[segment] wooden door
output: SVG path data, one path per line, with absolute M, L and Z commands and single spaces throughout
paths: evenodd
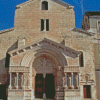
M 6 95 L 6 85 L 0 85 L 0 100 L 7 100 Z
M 91 89 L 90 85 L 84 85 L 83 88 L 84 98 L 91 98 Z
M 86 91 L 86 87 L 83 87 L 84 98 L 88 97 L 85 95 L 87 94 Z
M 54 78 L 53 74 L 46 74 L 45 84 L 45 88 L 46 98 L 50 98 L 48 99 L 54 98 L 55 94 L 55 89 Z
M 43 98 L 43 74 L 36 74 L 35 81 L 35 98 Z

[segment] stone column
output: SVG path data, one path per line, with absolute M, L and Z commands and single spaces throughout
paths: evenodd
M 65 85 L 67 88 L 67 73 L 65 73 Z
M 25 84 L 25 80 L 24 79 L 25 73 L 23 73 L 22 78 L 22 86 L 24 90 Z
M 9 87 L 11 90 L 12 87 L 12 83 L 11 85 L 12 81 L 12 73 L 10 73 L 10 83 Z
M 44 31 L 46 31 L 46 19 L 44 19 Z
M 76 86 L 77 88 L 79 83 L 78 82 L 78 75 L 76 75 Z
M 28 76 L 28 88 L 31 89 L 32 89 L 32 73 L 29 73 Z
M 78 88 L 80 88 L 80 73 L 78 73 Z
M 36 73 L 34 72 L 32 76 L 32 87 L 33 91 L 32 98 L 36 98 L 35 97 L 35 81 Z M 30 99 L 32 100 L 34 99 Z
M 17 73 L 17 84 L 16 88 L 18 89 L 18 83 L 19 73 Z
M 71 87 L 72 82 L 71 81 L 71 77 L 69 77 L 69 87 Z
M 73 72 L 71 73 L 72 77 L 72 88 L 74 88 L 73 83 Z

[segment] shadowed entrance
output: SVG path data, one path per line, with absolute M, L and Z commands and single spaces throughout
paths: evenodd
M 55 95 L 55 89 L 54 78 L 53 74 L 46 74 L 46 78 L 43 78 L 43 74 L 36 74 L 35 81 L 35 98 L 43 98 L 43 94 L 45 93 L 47 99 L 53 99 Z
M 6 85 L 0 85 L 0 100 L 7 100 L 6 95 Z
M 43 74 L 36 74 L 35 81 L 35 98 L 43 98 Z
M 54 78 L 53 74 L 46 74 L 45 85 L 46 98 L 51 98 L 49 99 L 54 98 L 55 94 L 55 89 L 54 85 L 55 87 L 54 82 Z

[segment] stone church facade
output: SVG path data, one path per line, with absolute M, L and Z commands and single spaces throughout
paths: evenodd
M 97 34 L 90 32 L 75 28 L 75 18 L 73 9 L 74 7 L 59 0 L 30 0 L 26 2 L 16 6 L 15 17 L 14 28 L 6 30 L 0 32 L 0 49 L 0 64 L 0 88 L 3 88 L 4 84 L 6 87 L 6 94 L 7 100 L 34 100 L 38 99 L 61 100 L 97 100 L 97 96 L 96 83 L 95 72 L 95 66 L 96 58 L 95 49 L 94 49 L 97 45 L 97 41 L 95 38 Z M 0 99 L 3 99 L 4 97 L 0 95 Z

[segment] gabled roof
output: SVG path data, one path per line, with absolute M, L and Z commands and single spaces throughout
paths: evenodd
M 85 15 L 89 16 L 87 17 L 92 16 L 100 16 L 100 11 L 89 11 L 85 12 Z
M 14 29 L 15 28 L 12 28 L 8 29 L 2 30 L 1 29 L 0 34 L 7 32 L 13 31 Z
M 7 53 L 11 55 L 9 56 L 14 56 L 19 54 L 30 50 L 37 47 L 37 46 L 39 47 L 42 46 L 40 47 L 44 46 L 40 44 L 43 43 L 45 47 L 46 46 L 50 46 L 48 47 L 52 46 L 50 47 L 55 47 L 55 48 L 63 50 L 64 52 L 68 51 L 66 52 L 70 52 L 74 54 L 79 55 L 80 53 L 80 52 L 70 48 L 59 43 L 53 41 L 46 38 L 43 39 L 37 42 L 29 44 L 29 45 L 16 49 L 12 51 L 11 51 Z
M 75 7 L 71 5 L 66 3 L 67 2 L 64 2 L 60 0 L 50 0 L 64 6 L 68 8 L 73 8 Z M 35 0 L 29 0 L 16 6 L 16 8 L 20 8 L 20 7 L 33 1 Z
M 76 31 L 81 32 L 88 35 L 92 36 L 96 34 L 95 33 L 87 31 L 82 29 L 74 28 L 73 31 Z
M 64 2 L 60 0 L 51 0 L 53 1 L 64 6 L 68 8 L 73 8 L 75 7 L 71 5 L 66 3 L 67 2 Z

